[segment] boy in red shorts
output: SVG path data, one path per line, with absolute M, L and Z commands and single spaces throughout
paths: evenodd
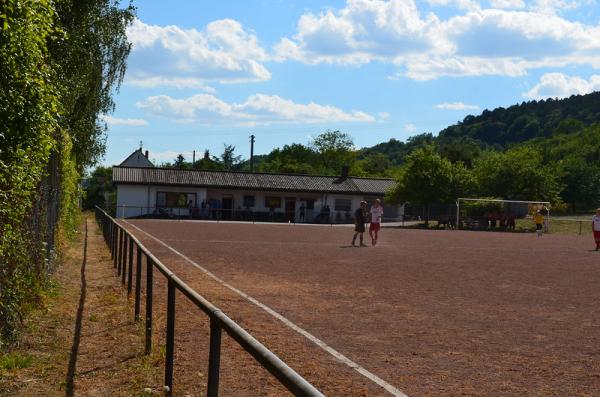
M 381 201 L 377 198 L 370 210 L 371 218 L 370 220 L 369 233 L 372 239 L 372 245 L 375 246 L 377 242 L 378 234 L 379 229 L 380 231 L 380 226 L 383 215 L 383 209 L 381 205 Z

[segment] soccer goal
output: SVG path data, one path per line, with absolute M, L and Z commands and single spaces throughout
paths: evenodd
M 550 228 L 550 202 L 546 201 L 531 201 L 509 200 L 482 198 L 458 198 L 456 202 L 456 212 L 457 228 L 467 229 L 490 230 L 505 230 L 512 231 L 516 230 L 518 220 L 523 219 L 539 210 L 544 216 L 544 231 L 548 232 Z

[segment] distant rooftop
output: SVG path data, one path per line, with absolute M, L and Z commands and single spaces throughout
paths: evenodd
M 160 185 L 206 187 L 253 190 L 328 193 L 376 195 L 382 195 L 395 184 L 394 179 L 372 178 L 328 176 L 319 176 L 296 174 L 270 173 L 258 173 L 231 171 L 197 170 L 188 170 L 168 168 L 130 167 L 121 166 L 113 166 L 113 183 L 120 184 Z

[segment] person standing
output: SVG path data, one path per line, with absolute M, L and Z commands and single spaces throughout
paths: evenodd
M 596 251 L 600 250 L 600 208 L 596 209 L 596 213 L 592 218 L 592 226 L 593 234 L 596 245 Z
M 300 207 L 299 210 L 299 220 L 302 224 L 305 220 L 305 212 L 306 208 L 304 202 L 303 202 Z
M 371 217 L 370 221 L 369 234 L 372 240 L 372 244 L 374 247 L 377 243 L 378 235 L 380 228 L 381 221 L 383 216 L 383 210 L 380 199 L 376 199 L 373 205 L 370 210 Z
M 533 215 L 533 219 L 535 223 L 536 227 L 536 232 L 538 237 L 542 237 L 544 217 L 540 210 L 537 210 L 535 214 Z
M 357 236 L 359 236 L 360 246 L 362 247 L 367 246 L 363 242 L 363 234 L 365 231 L 365 224 L 367 220 L 366 217 L 367 205 L 366 201 L 361 201 L 360 206 L 355 212 L 355 232 L 352 241 L 352 246 L 355 246 Z

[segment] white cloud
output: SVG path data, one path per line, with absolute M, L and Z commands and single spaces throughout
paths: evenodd
M 147 121 L 143 119 L 127 119 L 119 118 L 108 115 L 101 115 L 98 117 L 109 125 L 115 125 L 138 126 L 144 126 L 149 125 Z
M 488 75 L 521 76 L 536 68 L 563 66 L 576 64 L 597 66 L 600 62 L 600 27 L 566 19 L 548 10 L 571 6 L 573 2 L 565 0 L 542 0 L 527 9 L 522 0 L 490 0 L 493 8 L 484 9 L 475 3 L 471 7 L 463 4 L 466 11 L 443 20 L 432 12 L 423 16 L 413 0 L 347 0 L 345 7 L 335 10 L 330 9 L 319 14 L 307 13 L 300 16 L 295 36 L 281 39 L 275 48 L 277 61 L 294 60 L 309 64 L 327 63 L 360 64 L 378 61 L 397 65 L 399 70 L 395 77 L 404 76 L 418 80 L 427 80 L 447 76 L 475 76 Z M 446 5 L 458 5 L 457 0 L 429 0 L 429 4 Z
M 435 105 L 434 107 L 439 109 L 450 110 L 475 110 L 479 109 L 479 106 L 475 105 L 466 104 L 462 102 L 453 102 L 449 103 L 443 103 Z
M 267 52 L 261 47 L 255 34 L 247 31 L 239 22 L 231 19 L 216 20 L 210 23 L 201 31 L 194 29 L 183 29 L 177 26 L 160 26 L 147 24 L 136 19 L 128 29 L 127 34 L 134 47 L 128 61 L 128 84 L 153 87 L 161 85 L 179 88 L 183 86 L 204 87 L 205 82 L 212 81 L 227 83 L 264 81 L 271 79 L 271 74 L 263 64 L 268 58 Z
M 521 9 L 525 8 L 525 4 L 523 0 L 491 0 L 489 4 L 493 7 L 491 8 L 504 9 Z
M 439 19 L 432 14 L 422 18 L 413 0 L 394 0 L 390 1 L 374 0 L 348 0 L 345 8 L 338 11 L 328 10 L 317 15 L 310 13 L 302 15 L 298 21 L 297 34 L 292 38 L 283 38 L 275 48 L 279 60 L 292 59 L 311 64 L 324 62 L 331 63 L 360 64 L 375 60 L 392 61 L 396 57 L 417 53 L 443 45 L 436 42 L 437 38 L 432 32 L 439 26 Z
M 539 83 L 534 86 L 531 90 L 523 94 L 524 97 L 534 99 L 559 98 L 563 98 L 578 94 L 583 95 L 596 91 L 600 91 L 600 75 L 594 75 L 590 76 L 589 80 L 576 76 L 570 76 L 560 73 L 547 73 L 542 76 Z
M 417 131 L 417 127 L 412 123 L 409 123 L 405 124 L 404 128 L 407 133 L 413 133 Z
M 199 94 L 183 99 L 177 99 L 166 95 L 152 96 L 136 104 L 136 106 L 153 114 L 163 116 L 179 122 L 219 123 L 224 124 L 253 125 L 262 125 L 284 123 L 316 123 L 339 122 L 373 122 L 377 119 L 371 115 L 357 110 L 344 111 L 334 106 L 317 104 L 312 102 L 307 104 L 299 104 L 287 99 L 274 95 L 256 94 L 249 97 L 242 103 L 228 103 L 210 94 Z

